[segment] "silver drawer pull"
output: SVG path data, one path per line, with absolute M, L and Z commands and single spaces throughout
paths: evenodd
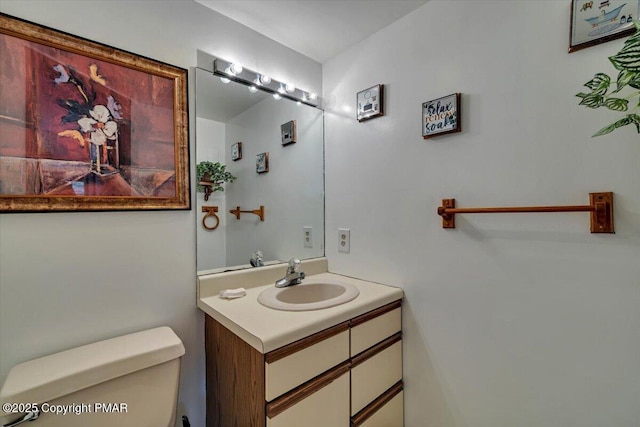
M 8 424 L 6 424 L 2 427 L 12 427 L 17 426 L 25 422 L 32 421 L 33 421 L 39 418 L 40 414 L 40 413 L 39 409 L 35 409 L 35 410 L 28 412 L 21 418 L 15 421 Z

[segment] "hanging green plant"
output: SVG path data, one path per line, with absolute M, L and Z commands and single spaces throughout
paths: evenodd
M 619 73 L 615 83 L 615 89 L 610 92 L 612 81 L 611 77 L 604 73 L 598 73 L 588 82 L 583 85 L 592 90 L 589 94 L 581 92 L 575 95 L 583 99 L 579 104 L 593 109 L 605 106 L 609 110 L 627 113 L 620 119 L 596 132 L 592 137 L 608 134 L 621 127 L 632 124 L 636 126 L 638 133 L 640 132 L 640 78 L 640 21 L 633 20 L 636 32 L 625 41 L 623 48 L 615 55 L 608 58 Z
M 224 191 L 223 184 L 228 182 L 232 182 L 237 178 L 230 173 L 226 171 L 226 165 L 223 165 L 219 162 L 202 161 L 196 165 L 197 191 L 207 191 L 208 187 L 212 191 Z

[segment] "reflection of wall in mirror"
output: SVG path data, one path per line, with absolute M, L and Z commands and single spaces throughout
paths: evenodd
M 197 270 L 208 270 L 226 266 L 225 233 L 225 224 L 229 221 L 225 214 L 226 210 L 225 196 L 223 192 L 216 191 L 212 193 L 208 201 L 204 202 L 204 192 L 196 193 L 197 230 Z M 218 122 L 198 117 L 196 121 L 196 139 L 198 143 L 196 147 L 196 158 L 199 162 L 205 160 L 224 163 L 225 157 L 225 124 Z M 213 231 L 206 230 L 201 223 L 203 205 L 219 207 L 218 216 L 220 220 L 219 226 Z
M 226 127 L 226 143 L 228 148 L 237 141 L 243 141 L 244 159 L 255 159 L 258 153 L 269 152 L 269 173 L 256 175 L 255 162 L 249 161 L 227 162 L 229 171 L 239 178 L 225 190 L 227 206 L 239 206 L 244 209 L 255 209 L 261 205 L 265 205 L 265 222 L 260 222 L 257 217 L 244 216 L 239 220 L 227 219 L 227 265 L 246 264 L 255 250 L 261 250 L 266 261 L 277 259 L 285 261 L 291 257 L 310 258 L 324 255 L 323 239 L 319 238 L 314 243 L 313 248 L 304 248 L 304 226 L 312 226 L 314 236 L 324 236 L 323 115 L 321 110 L 282 100 L 277 101 L 269 97 L 229 121 Z M 282 147 L 281 124 L 296 120 L 297 144 Z

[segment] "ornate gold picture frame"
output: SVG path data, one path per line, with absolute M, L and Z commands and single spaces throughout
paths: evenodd
M 23 212 L 190 209 L 187 98 L 187 70 L 12 17 L 0 13 L 0 165 L 0 212 Z

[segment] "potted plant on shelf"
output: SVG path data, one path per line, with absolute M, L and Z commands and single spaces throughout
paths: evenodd
M 610 61 L 619 72 L 615 84 L 615 89 L 609 92 L 614 81 L 608 74 L 602 73 L 596 74 L 593 79 L 584 85 L 592 91 L 588 93 L 581 92 L 575 95 L 583 100 L 579 104 L 593 109 L 601 107 L 605 107 L 610 110 L 624 113 L 623 117 L 596 132 L 593 136 L 600 136 L 610 133 L 619 128 L 629 125 L 634 125 L 640 134 L 640 21 L 632 20 L 637 31 L 625 41 L 623 47 L 616 55 L 609 57 Z
M 236 177 L 226 170 L 226 165 L 223 165 L 219 162 L 202 161 L 196 165 L 197 191 L 204 191 L 205 194 L 204 198 L 206 202 L 213 191 L 224 191 L 223 184 L 234 181 Z

